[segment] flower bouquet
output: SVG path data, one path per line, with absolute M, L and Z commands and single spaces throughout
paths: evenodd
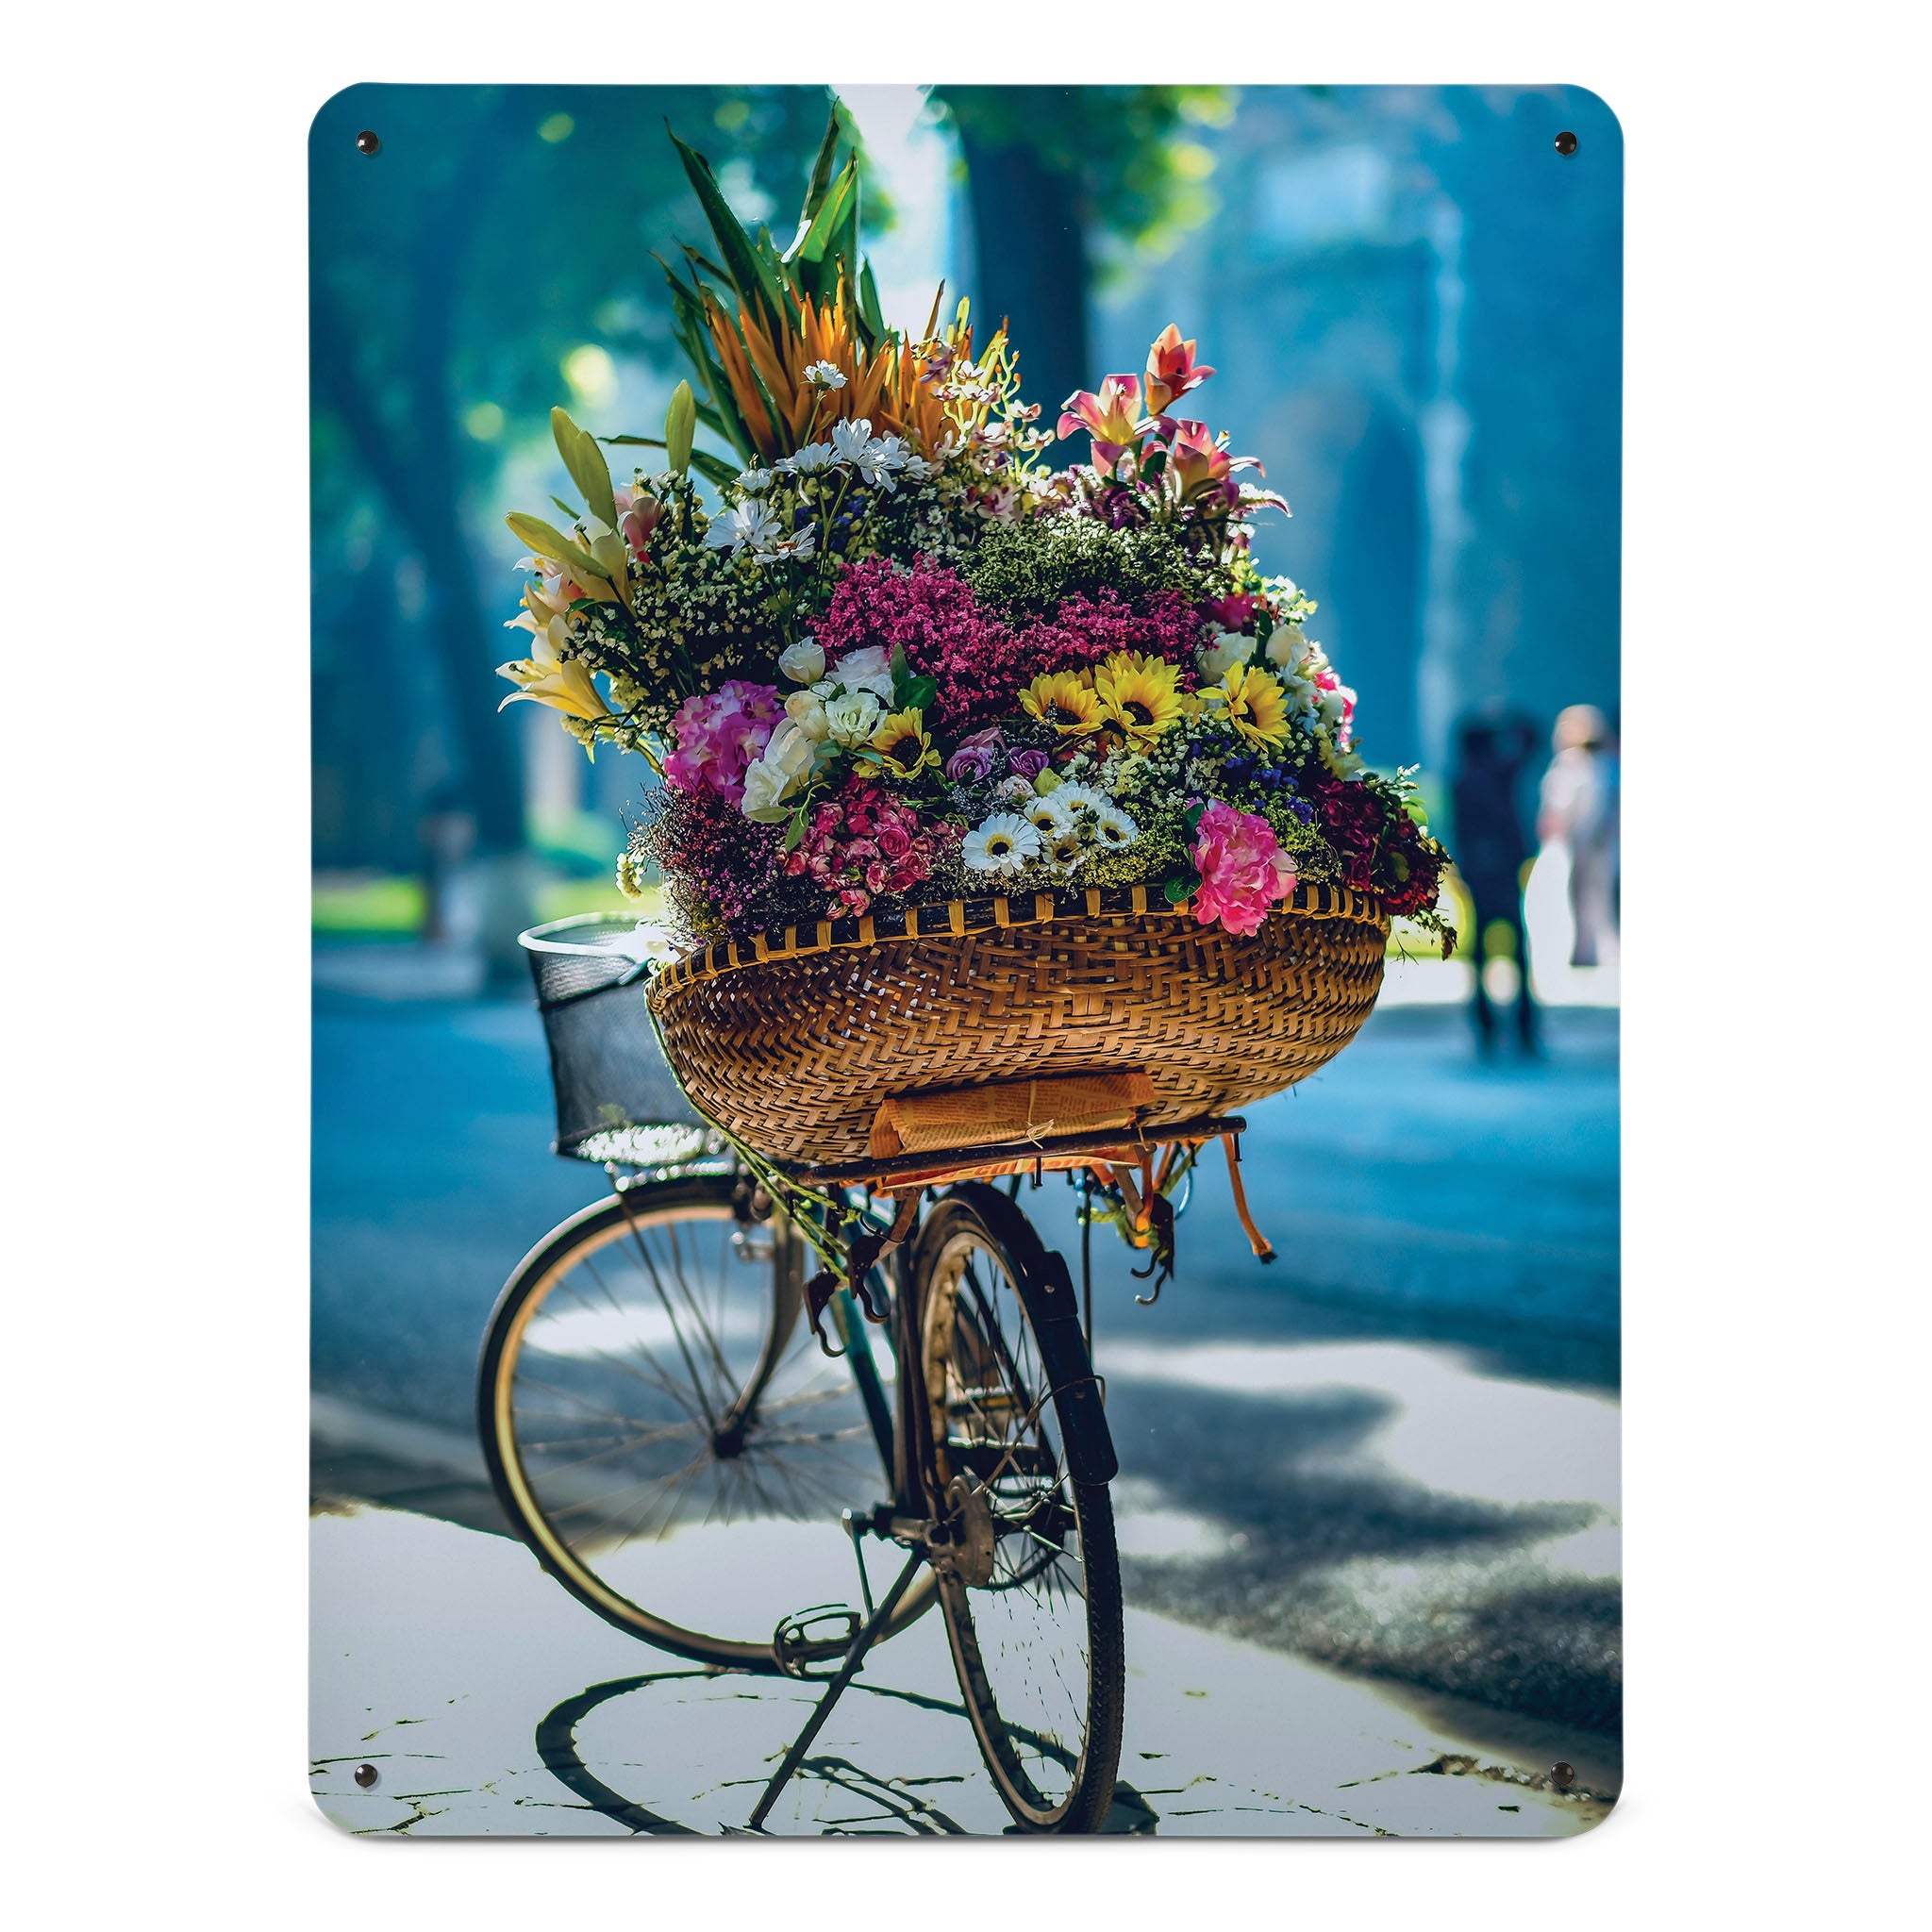
M 589 751 L 604 741 L 641 754 L 655 774 L 619 868 L 627 892 L 661 882 L 681 952 L 648 991 L 673 1065 L 701 1110 L 770 1159 L 850 1163 L 945 1132 L 1027 1141 L 1116 1115 L 1141 1129 L 1191 1121 L 1291 1084 L 1341 1049 L 1374 1001 L 1391 915 L 1449 940 L 1436 911 L 1441 864 L 1408 775 L 1370 770 L 1355 739 L 1356 699 L 1306 627 L 1317 606 L 1252 558 L 1252 523 L 1289 507 L 1191 410 L 1213 369 L 1169 325 L 1137 374 L 1112 375 L 1048 420 L 1020 394 L 1018 358 L 1003 326 L 981 338 L 965 302 L 913 333 L 887 325 L 859 247 L 858 160 L 840 166 L 829 128 L 790 246 L 741 228 L 700 155 L 677 146 L 712 228 L 715 258 L 691 247 L 669 275 L 677 332 L 698 379 L 676 390 L 660 438 L 592 437 L 558 409 L 552 425 L 583 507 L 560 504 L 568 527 L 521 514 L 508 520 L 530 551 L 521 615 L 531 655 L 501 669 L 520 698 L 550 706 Z M 1025 1086 L 1026 1106 L 958 1107 L 961 1091 Z M 617 484 L 605 447 L 661 451 Z M 907 1097 L 923 1092 L 958 1125 L 922 1128 Z M 1047 452 L 1084 436 L 1090 456 L 1056 469 Z M 700 426 L 733 454 L 698 450 Z

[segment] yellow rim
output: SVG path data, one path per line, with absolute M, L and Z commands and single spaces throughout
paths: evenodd
M 1191 901 L 1170 904 L 1159 890 L 1141 885 L 1109 891 L 1091 887 L 1076 894 L 1036 893 L 1023 898 L 957 899 L 893 913 L 764 931 L 741 939 L 717 941 L 670 963 L 651 980 L 651 997 L 752 966 L 840 950 L 867 948 L 902 940 L 928 940 L 1075 919 L 1112 916 L 1191 916 Z M 1389 928 L 1390 917 L 1374 898 L 1344 887 L 1305 882 L 1273 909 L 1273 915 L 1337 919 Z

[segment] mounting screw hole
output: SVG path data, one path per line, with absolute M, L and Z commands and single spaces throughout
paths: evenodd
M 367 157 L 373 157 L 380 151 L 381 143 L 377 135 L 372 130 L 364 129 L 356 136 L 356 146 L 358 152 Z
M 379 1781 L 380 1773 L 375 1765 L 366 1762 L 356 1766 L 353 1774 L 355 1783 L 363 1790 L 373 1789 Z
M 1557 1790 L 1568 1790 L 1574 1784 L 1575 1773 L 1574 1768 L 1569 1762 L 1559 1761 L 1551 1767 L 1550 1781 Z
M 1574 132 L 1566 130 L 1560 132 L 1556 136 L 1554 144 L 1557 153 L 1562 156 L 1567 157 L 1574 155 L 1578 148 L 1578 138 Z

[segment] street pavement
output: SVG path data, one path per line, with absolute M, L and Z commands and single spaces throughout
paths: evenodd
M 1415 1004 L 1385 1010 L 1322 1076 L 1250 1110 L 1243 1173 L 1252 1207 L 1282 1258 L 1261 1268 L 1240 1233 L 1217 1163 L 1207 1168 L 1180 1225 L 1180 1273 L 1151 1308 L 1136 1306 L 1127 1253 L 1096 1230 L 1096 1356 L 1123 1467 L 1116 1491 L 1147 1750 L 1187 1734 L 1196 1774 L 1280 1801 L 1250 1812 L 1218 1799 L 1184 1828 L 1169 1798 L 1150 1798 L 1161 1829 L 1573 1830 L 1599 1816 L 1620 1784 L 1621 1614 L 1618 1577 L 1616 1013 L 1553 1009 L 1542 1061 L 1479 1063 L 1459 1010 Z M 319 994 L 315 1033 L 314 1275 L 315 1488 L 329 1514 L 318 1519 L 318 1590 L 330 1589 L 322 1550 L 359 1587 L 332 1600 L 345 1649 L 400 1699 L 387 1724 L 409 1703 L 393 1674 L 422 1668 L 406 1643 L 378 1659 L 381 1607 L 410 1536 L 450 1537 L 471 1565 L 514 1562 L 541 1588 L 545 1655 L 612 1645 L 609 1681 L 677 1667 L 595 1624 L 505 1541 L 475 1446 L 469 1396 L 475 1348 L 497 1287 L 547 1227 L 603 1191 L 602 1172 L 550 1158 L 546 1065 L 536 1016 L 518 1000 L 373 997 L 360 991 Z M 651 1681 L 598 1707 L 680 1711 L 652 1723 L 652 1777 L 696 1789 L 720 1691 Z M 1226 1684 L 1253 1685 L 1254 1716 L 1189 1731 L 1181 1720 L 1212 1659 Z M 887 1650 L 867 1679 L 931 1698 L 946 1689 L 942 1644 L 930 1684 L 917 1674 L 918 1629 Z M 1050 1241 L 1074 1254 L 1071 1192 L 1053 1181 L 1020 1197 Z M 1375 1814 L 1341 1803 L 1334 1772 L 1380 1780 Z M 970 1740 L 956 1722 L 931 1733 L 952 1739 L 949 1778 L 976 1775 Z M 536 1686 L 493 1719 L 534 1735 Z M 1520 1812 L 1417 1797 L 1454 1785 Z M 1560 1757 L 1579 1770 L 1572 1796 L 1553 1791 L 1546 1772 Z M 496 1671 L 447 1694 L 480 1701 Z M 560 1831 L 618 1815 L 558 1813 Z

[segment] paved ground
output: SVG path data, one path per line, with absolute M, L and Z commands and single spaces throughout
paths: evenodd
M 1545 1063 L 1478 1065 L 1457 1012 L 1414 1006 L 1382 1013 L 1325 1075 L 1253 1111 L 1246 1172 L 1252 1203 L 1284 1258 L 1265 1271 L 1252 1261 L 1213 1173 L 1182 1223 L 1182 1274 L 1152 1309 L 1135 1307 L 1123 1252 L 1098 1243 L 1098 1353 L 1124 1468 L 1118 1496 L 1145 1700 L 1178 1699 L 1200 1644 L 1231 1644 L 1285 1699 L 1277 1755 L 1242 1788 L 1295 1784 L 1312 1766 L 1291 1714 L 1316 1674 L 1385 1713 L 1353 1730 L 1391 1743 L 1420 1724 L 1448 1756 L 1534 1778 L 1557 1754 L 1590 1770 L 1593 1792 L 1615 1793 L 1621 1687 L 1616 1427 L 1617 1321 L 1615 1014 L 1555 1011 Z M 474 1351 L 496 1287 L 541 1231 L 601 1191 L 601 1174 L 542 1157 L 549 1131 L 541 1036 L 521 1005 L 333 997 L 317 1013 L 314 1348 L 319 1492 L 375 1500 L 483 1530 L 501 1526 L 479 1477 L 467 1408 Z M 1070 1197 L 1054 1186 L 1022 1198 L 1052 1241 L 1068 1239 Z M 1202 1774 L 1236 1779 L 1239 1725 L 1203 1740 Z M 619 1646 L 633 1675 L 650 1659 L 557 1596 L 560 1615 Z M 1431 1829 L 1424 1807 L 1382 1828 Z M 1405 1770 L 1394 1790 L 1425 1789 Z
M 600 1624 L 554 1589 L 518 1544 L 414 1514 L 360 1508 L 316 1519 L 313 1549 L 312 1787 L 324 1814 L 351 1832 L 456 1835 L 712 1834 L 744 1823 L 775 1762 L 821 1693 L 802 1685 L 705 1673 L 665 1658 Z M 1576 1783 L 1561 1792 L 1439 1709 L 1427 1712 L 1296 1658 L 1129 1610 L 1129 1714 L 1111 1831 L 1168 1836 L 1573 1835 L 1605 1816 L 1615 1772 L 1600 1751 L 1574 1757 Z M 833 1716 L 769 1825 L 786 1835 L 1001 1833 L 1009 1822 L 973 1749 L 936 1616 L 882 1647 Z M 366 1763 L 379 1781 L 365 1790 L 354 1775 Z M 1564 1740 L 1535 1740 L 1541 1756 Z

